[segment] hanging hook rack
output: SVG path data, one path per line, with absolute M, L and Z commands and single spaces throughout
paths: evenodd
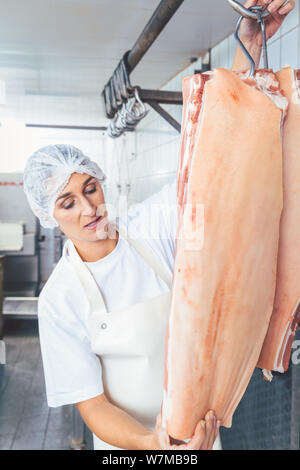
M 102 95 L 106 117 L 111 120 L 108 129 L 108 134 L 112 137 L 119 137 L 124 132 L 134 130 L 138 123 L 147 113 L 144 103 L 147 103 L 154 109 L 178 131 L 180 132 L 180 124 L 176 122 L 168 112 L 159 106 L 159 104 L 182 104 L 182 93 L 178 92 L 155 90 L 146 90 L 139 87 L 133 87 L 130 82 L 130 74 L 142 58 L 180 6 L 184 0 L 162 0 L 158 6 L 131 50 L 125 53 L 114 72 L 102 91 Z

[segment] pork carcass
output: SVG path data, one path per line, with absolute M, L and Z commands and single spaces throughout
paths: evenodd
M 162 410 L 163 421 L 169 435 L 177 439 L 186 439 L 191 437 L 199 420 L 203 419 L 208 409 L 213 409 L 223 426 L 230 427 L 233 413 L 247 386 L 257 362 L 267 330 L 273 307 L 275 288 L 280 215 L 282 210 L 282 166 L 281 125 L 283 110 L 288 102 L 281 94 L 273 72 L 257 72 L 255 79 L 223 69 L 217 69 L 207 76 L 197 75 L 183 80 L 183 97 L 184 101 L 180 158 L 178 166 L 178 227 L 170 315 L 166 345 L 164 395 Z
M 280 225 L 277 276 L 275 297 L 273 311 L 269 327 L 257 365 L 266 371 L 266 378 L 271 378 L 270 370 L 284 372 L 288 368 L 295 332 L 300 320 L 300 309 L 299 305 L 300 299 L 300 100 L 298 82 L 300 78 L 300 73 L 286 67 L 276 74 L 281 88 L 289 100 L 289 106 L 283 129 L 283 208 Z

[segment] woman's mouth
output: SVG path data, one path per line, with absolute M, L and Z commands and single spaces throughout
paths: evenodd
M 102 217 L 100 216 L 98 217 L 88 224 L 84 226 L 84 229 L 91 230 L 95 229 L 97 225 L 100 221 Z

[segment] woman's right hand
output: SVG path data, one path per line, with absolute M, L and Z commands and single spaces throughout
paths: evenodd
M 194 434 L 188 443 L 181 441 L 174 441 L 176 443 L 171 444 L 169 436 L 165 428 L 163 428 L 162 423 L 161 414 L 159 414 L 157 418 L 155 431 L 153 433 L 153 445 L 152 450 L 211 450 L 219 431 L 220 421 L 217 421 L 213 411 L 209 411 L 205 416 L 205 420 L 201 420 L 197 425 Z

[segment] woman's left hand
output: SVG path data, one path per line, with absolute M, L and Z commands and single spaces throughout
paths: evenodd
M 290 0 L 282 7 L 286 0 L 247 0 L 244 6 L 247 8 L 257 5 L 263 5 L 267 7 L 271 14 L 265 19 L 266 31 L 266 37 L 268 41 L 277 31 L 280 27 L 285 18 L 295 7 L 295 1 Z M 262 35 L 260 25 L 255 20 L 249 19 L 244 19 L 241 24 L 240 33 L 241 40 L 246 43 L 256 43 L 260 48 L 262 45 Z
M 219 432 L 220 422 L 216 418 L 214 413 L 211 409 L 205 416 L 205 419 L 201 420 L 197 425 L 194 434 L 188 443 L 181 441 L 177 441 L 171 438 L 171 442 L 166 430 L 163 428 L 162 423 L 161 414 L 157 418 L 156 429 L 154 435 L 158 445 L 155 446 L 155 449 L 174 450 L 211 450 Z

